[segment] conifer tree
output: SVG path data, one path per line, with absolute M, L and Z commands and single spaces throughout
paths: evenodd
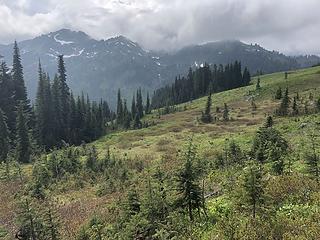
M 38 240 L 39 238 L 39 230 L 40 224 L 38 219 L 36 215 L 36 210 L 31 201 L 29 197 L 23 196 L 19 204 L 20 211 L 18 217 L 18 221 L 19 229 L 17 233 L 16 232 L 16 237 L 17 239 L 28 240 Z
M 212 121 L 211 110 L 212 100 L 211 98 L 212 96 L 210 91 L 206 104 L 206 107 L 204 112 L 202 112 L 202 116 L 201 118 L 202 122 L 207 123 L 213 122 Z
M 63 55 L 59 55 L 58 60 L 58 70 L 59 88 L 59 92 L 61 112 L 61 120 L 60 118 L 61 126 L 61 132 L 62 134 L 60 138 L 68 142 L 70 122 L 70 117 L 69 115 L 70 111 L 69 106 L 70 108 L 70 93 L 69 88 L 67 84 L 65 64 L 64 63 Z
M 131 112 L 132 120 L 134 120 L 137 112 L 136 109 L 136 105 L 135 96 L 133 96 L 131 108 Z
M 10 143 L 9 134 L 9 130 L 7 126 L 6 119 L 7 121 L 6 117 L 1 109 L 0 110 L 0 163 L 2 162 L 6 162 L 7 160 L 7 156 L 9 152 Z
M 267 128 L 271 128 L 273 125 L 273 120 L 272 116 L 269 115 L 267 118 L 264 126 Z
M 263 177 L 263 173 L 261 167 L 260 167 L 255 164 L 251 164 L 245 173 L 243 186 L 245 194 L 243 199 L 245 203 L 249 205 L 251 207 L 252 217 L 255 218 L 257 213 L 257 210 L 264 204 L 265 200 L 264 192 L 265 184 Z
M 198 184 L 198 172 L 194 166 L 194 162 L 196 159 L 196 149 L 191 140 L 190 141 L 187 150 L 184 157 L 185 161 L 184 167 L 179 171 L 177 181 L 178 186 L 177 190 L 180 195 L 176 202 L 177 206 L 187 210 L 189 217 L 192 222 L 193 219 L 193 210 L 196 209 L 199 211 L 202 205 L 202 199 L 201 190 Z
M 307 166 L 307 170 L 310 175 L 314 177 L 317 181 L 318 182 L 320 182 L 320 163 L 319 144 L 319 127 L 315 125 L 311 125 L 309 128 L 307 136 L 310 141 L 310 146 L 308 151 L 305 155 L 305 158 Z
M 286 90 L 279 108 L 277 112 L 278 115 L 283 116 L 287 116 L 288 114 L 289 104 L 290 102 L 288 89 L 287 87 Z
M 134 129 L 138 129 L 142 128 L 142 124 L 140 120 L 139 114 L 137 112 L 134 120 L 134 126 L 133 124 Z
M 151 107 L 150 102 L 149 93 L 147 93 L 147 97 L 145 111 L 146 114 L 150 114 L 151 112 Z
M 6 116 L 7 118 L 7 125 L 9 129 L 10 133 L 10 138 L 13 139 L 15 138 L 16 116 L 16 102 L 14 98 L 14 88 L 11 76 L 8 74 L 9 70 L 7 67 L 5 62 L 2 62 L 0 66 L 0 107 Z
M 120 89 L 118 89 L 117 102 L 117 124 L 122 124 L 123 120 L 123 107 L 121 95 Z
M 127 196 L 127 202 L 129 215 L 134 215 L 140 212 L 140 209 L 141 205 L 137 191 L 134 189 L 132 190 L 130 190 Z
M 224 103 L 223 118 L 224 121 L 229 121 L 229 111 L 228 107 L 226 103 Z
M 260 90 L 261 89 L 260 82 L 260 78 L 259 76 L 257 82 L 256 86 L 256 90 Z
M 44 224 L 44 234 L 45 239 L 56 240 L 57 240 L 61 239 L 61 235 L 59 229 L 59 222 L 53 209 L 48 203 L 43 212 Z
M 293 100 L 292 111 L 293 115 L 298 115 L 299 113 L 298 105 L 297 104 L 297 100 L 295 96 Z
M 52 117 L 53 121 L 54 137 L 55 144 L 57 144 L 58 145 L 62 135 L 62 125 L 61 120 L 63 116 L 62 113 L 61 103 L 59 81 L 58 75 L 55 75 L 54 78 L 51 90 L 52 100 L 52 109 L 53 113 L 54 113 Z
M 243 73 L 243 82 L 241 86 L 245 86 L 249 85 L 249 84 L 251 80 L 251 78 L 249 70 L 248 70 L 246 66 Z
M 136 105 L 137 103 L 136 107 L 138 115 L 140 119 L 142 118 L 144 114 L 143 111 L 143 101 L 142 97 L 141 88 L 137 90 L 136 101 Z
M 124 118 L 123 122 L 124 120 L 123 124 L 125 129 L 129 129 L 130 127 L 131 117 L 129 112 L 127 106 L 126 100 L 124 100 Z
M 280 100 L 282 97 L 282 91 L 281 87 L 279 87 L 276 92 L 275 97 L 276 100 Z
M 24 105 L 25 104 L 21 103 L 18 107 L 17 117 L 16 138 L 16 160 L 20 163 L 30 163 L 31 147 L 28 128 L 27 124 L 27 120 L 24 111 Z
M 21 63 L 21 59 L 18 45 L 16 41 L 14 43 L 13 57 L 12 76 L 12 77 L 15 94 L 15 99 L 17 104 L 19 104 L 22 102 L 24 106 L 24 109 L 28 114 L 31 110 L 27 96 L 27 93 L 23 76 L 23 68 Z
M 50 80 L 49 76 L 44 73 L 41 66 L 41 64 L 39 61 L 38 79 L 39 77 L 38 83 L 38 87 L 35 106 L 36 125 L 37 139 L 39 143 L 47 149 L 53 146 L 54 142 L 53 135 L 53 123 L 52 118 L 54 113 L 52 111 L 52 100 L 51 91 Z

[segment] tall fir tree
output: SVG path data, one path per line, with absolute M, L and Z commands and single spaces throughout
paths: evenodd
M 277 114 L 281 116 L 286 116 L 288 115 L 289 103 L 290 103 L 289 92 L 288 87 L 287 87 L 284 94 L 280 105 L 277 111 Z
M 142 118 L 144 114 L 143 111 L 143 101 L 142 96 L 141 89 L 140 87 L 137 91 L 136 100 L 136 105 L 137 103 L 136 107 L 138 115 L 140 119 Z
M 10 131 L 10 138 L 13 139 L 15 138 L 16 115 L 16 104 L 14 92 L 14 88 L 12 80 L 12 77 L 8 74 L 9 70 L 5 62 L 2 62 L 0 68 L 0 107 L 6 116 L 7 118 L 7 124 Z
M 24 111 L 24 106 L 25 106 L 23 102 L 21 102 L 18 107 L 17 118 L 16 135 L 16 160 L 20 163 L 29 163 L 31 160 L 31 145 L 29 133 L 27 124 L 27 120 L 26 115 Z
M 3 111 L 0 108 L 0 164 L 1 162 L 5 162 L 7 161 L 7 157 L 9 152 L 10 144 L 9 134 L 9 130 L 7 126 L 6 120 L 7 120 L 5 115 Z
M 132 120 L 134 120 L 137 112 L 136 107 L 136 105 L 135 96 L 133 96 L 131 107 L 131 112 Z
M 51 107 L 52 107 L 51 100 L 51 89 L 49 76 L 43 72 L 40 61 L 39 60 L 38 79 L 38 88 L 36 98 L 35 108 L 36 122 L 36 127 L 37 139 L 40 145 L 44 146 L 47 150 L 48 149 L 53 146 L 54 142 L 53 135 L 52 117 L 53 115 Z
M 251 80 L 251 76 L 249 71 L 246 66 L 243 73 L 243 81 L 242 86 L 245 86 L 249 85 L 249 84 Z
M 28 98 L 27 97 L 27 93 L 24 80 L 23 73 L 23 67 L 21 62 L 21 58 L 19 48 L 17 43 L 15 40 L 14 44 L 13 55 L 12 76 L 13 83 L 15 94 L 15 99 L 17 103 L 18 104 L 23 103 L 24 105 L 24 110 L 27 112 L 31 111 L 31 109 Z
M 146 114 L 150 114 L 151 112 L 151 107 L 150 102 L 149 93 L 147 93 L 147 97 L 146 102 L 145 112 Z
M 117 124 L 122 124 L 123 120 L 123 105 L 121 96 L 121 92 L 119 88 L 118 90 L 117 99 Z
M 212 122 L 211 108 L 212 102 L 212 96 L 211 91 L 208 96 L 208 98 L 206 104 L 205 110 L 206 111 L 202 112 L 201 121 L 205 123 L 209 123 Z
M 59 55 L 58 60 L 58 69 L 59 89 L 59 93 L 61 112 L 60 120 L 61 124 L 61 139 L 68 141 L 69 136 L 70 118 L 69 114 L 70 112 L 70 108 L 69 110 L 70 104 L 70 93 L 69 88 L 67 84 L 65 64 L 64 62 L 63 55 Z
M 185 160 L 184 166 L 179 172 L 177 178 L 177 190 L 180 195 L 177 200 L 176 203 L 177 206 L 187 210 L 189 217 L 192 222 L 193 218 L 193 210 L 197 209 L 199 211 L 202 206 L 202 199 L 201 190 L 198 184 L 198 177 L 199 179 L 198 171 L 195 169 L 194 162 L 196 159 L 196 149 L 191 139 L 189 143 L 184 156 Z
M 229 121 L 229 109 L 227 104 L 225 103 L 224 103 L 223 118 L 224 121 Z
M 265 192 L 264 194 L 265 183 L 263 177 L 263 173 L 261 167 L 260 167 L 253 163 L 248 168 L 245 173 L 243 186 L 245 195 L 244 196 L 243 203 L 247 204 L 250 206 L 253 218 L 256 218 L 257 211 L 262 207 L 265 201 Z
M 54 113 L 52 117 L 53 121 L 53 128 L 55 129 L 54 133 L 54 137 L 55 143 L 58 146 L 62 135 L 62 127 L 61 120 L 63 116 L 62 114 L 61 105 L 60 90 L 59 83 L 59 79 L 57 73 L 54 77 L 51 89 L 52 105 L 52 109 L 53 113 Z

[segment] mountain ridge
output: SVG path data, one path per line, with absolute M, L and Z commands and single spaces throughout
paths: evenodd
M 176 75 L 185 75 L 190 67 L 198 67 L 205 62 L 212 64 L 227 64 L 236 60 L 241 61 L 243 66 L 247 66 L 252 73 L 259 71 L 266 73 L 296 69 L 314 65 L 320 61 L 319 56 L 306 56 L 290 57 L 275 51 L 269 51 L 257 44 L 247 44 L 237 40 L 227 40 L 188 46 L 173 52 L 158 52 L 150 50 L 146 50 L 137 43 L 122 35 L 100 40 L 96 40 L 84 32 L 63 29 L 41 35 L 35 38 L 19 42 L 20 51 L 24 68 L 26 84 L 31 98 L 35 97 L 37 82 L 37 68 L 38 60 L 41 59 L 42 66 L 52 77 L 56 71 L 56 57 L 64 54 L 70 87 L 78 94 L 84 91 L 95 99 L 106 98 L 113 106 L 118 87 L 122 90 L 125 97 L 130 98 L 132 94 L 140 86 L 144 92 L 153 90 L 173 81 Z M 12 44 L 0 45 L 0 55 L 4 55 L 4 60 L 10 65 L 12 61 Z

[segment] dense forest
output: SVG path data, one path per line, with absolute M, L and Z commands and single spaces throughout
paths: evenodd
M 152 107 L 155 108 L 163 107 L 167 105 L 172 105 L 191 101 L 208 94 L 209 92 L 214 93 L 236 88 L 246 86 L 250 83 L 251 79 L 250 73 L 246 67 L 242 73 L 241 62 L 236 61 L 232 64 L 229 64 L 225 66 L 221 65 L 215 65 L 211 68 L 208 64 L 204 64 L 202 67 L 198 68 L 194 71 L 190 68 L 187 77 L 177 77 L 172 85 L 168 85 L 155 91 L 152 98 Z
M 8 69 L 5 62 L 1 62 L 0 85 L 0 101 L 2 132 L 7 136 L 6 145 L 11 147 L 7 149 L 15 149 L 18 155 L 22 155 L 21 162 L 30 162 L 29 156 L 32 148 L 36 149 L 36 145 L 48 150 L 56 147 L 60 147 L 64 143 L 74 144 L 78 145 L 82 142 L 89 142 L 105 134 L 105 125 L 114 118 L 114 114 L 110 109 L 107 102 L 102 100 L 99 102 L 91 102 L 88 96 L 84 97 L 84 95 L 75 97 L 70 90 L 67 83 L 65 66 L 63 56 L 59 56 L 58 61 L 58 71 L 51 82 L 50 76 L 44 72 L 39 61 L 38 78 L 38 89 L 35 103 L 32 107 L 27 96 L 27 92 L 24 81 L 22 64 L 18 46 L 15 41 L 13 59 L 13 65 L 12 69 Z

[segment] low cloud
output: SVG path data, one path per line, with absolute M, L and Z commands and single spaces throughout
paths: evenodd
M 173 50 L 191 44 L 227 39 L 238 39 L 250 43 L 259 43 L 267 48 L 281 51 L 290 54 L 320 54 L 320 0 L 270 0 L 266 1 L 248 0 L 118 0 L 88 0 L 84 1 L 66 0 L 0 0 L 0 42 L 5 43 L 11 42 L 15 39 L 22 40 L 62 28 L 70 28 L 76 30 L 81 30 L 98 39 L 104 39 L 117 35 L 124 35 L 141 44 L 147 49 L 164 50 Z

